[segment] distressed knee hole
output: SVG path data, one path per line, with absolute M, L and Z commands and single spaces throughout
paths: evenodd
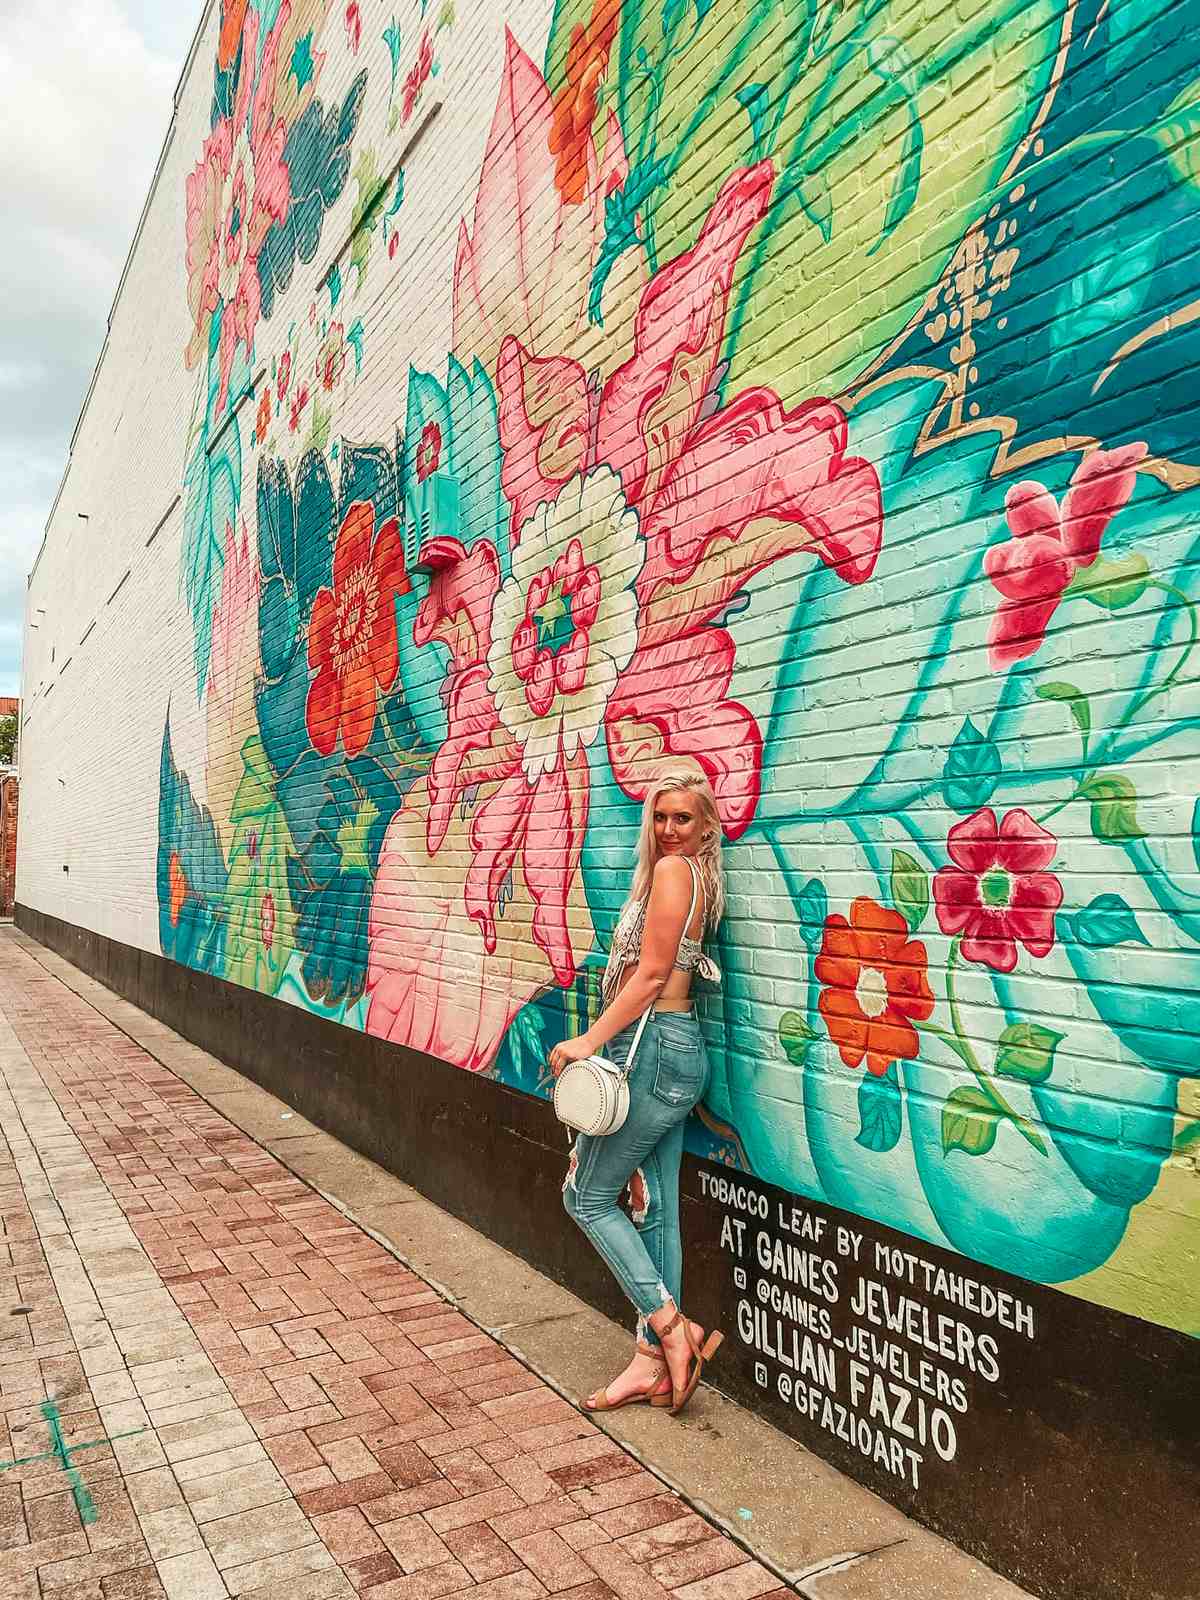
M 577 1198 L 576 1182 L 578 1166 L 578 1157 L 576 1151 L 572 1149 L 569 1158 L 562 1186 L 563 1204 L 569 1214 L 574 1215 Z
M 650 1209 L 650 1196 L 649 1187 L 642 1168 L 636 1168 L 627 1185 L 626 1195 L 631 1219 L 636 1226 L 647 1221 Z

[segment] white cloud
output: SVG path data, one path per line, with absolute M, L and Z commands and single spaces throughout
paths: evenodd
M 170 120 L 174 91 L 204 0 L 65 0 L 53 6 L 6 8 L 0 39 L 0 79 L 4 84 L 4 126 L 0 141 L 0 186 L 9 223 L 5 249 L 0 255 L 0 648 L 0 695 L 19 689 L 19 638 L 26 574 L 38 548 L 78 411 L 102 342 L 111 302 Z

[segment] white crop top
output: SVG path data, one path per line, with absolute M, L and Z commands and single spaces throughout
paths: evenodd
M 606 1004 L 614 996 L 624 970 L 639 960 L 649 896 L 648 892 L 644 898 L 626 907 L 616 926 L 604 975 L 602 990 Z M 674 970 L 695 973 L 717 985 L 721 980 L 720 968 L 702 949 L 703 919 L 700 938 L 690 938 L 688 933 L 695 911 L 698 895 L 703 894 L 703 882 L 698 869 L 690 857 L 685 857 L 693 879 L 691 902 L 673 966 Z

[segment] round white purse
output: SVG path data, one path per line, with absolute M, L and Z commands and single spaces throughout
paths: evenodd
M 628 1079 L 650 1010 L 648 1007 L 640 1019 L 631 1048 L 623 1066 L 618 1066 L 600 1055 L 589 1056 L 568 1065 L 556 1079 L 553 1094 L 553 1106 L 558 1119 L 567 1127 L 591 1136 L 604 1136 L 615 1132 L 623 1125 L 628 1115 L 629 1095 Z

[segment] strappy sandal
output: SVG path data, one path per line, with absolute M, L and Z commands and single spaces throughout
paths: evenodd
M 583 1400 L 581 1409 L 588 1413 L 618 1409 L 635 1404 L 649 1404 L 658 1408 L 668 1407 L 672 1403 L 674 1391 L 661 1394 L 657 1392 L 667 1371 L 666 1360 L 660 1349 L 638 1341 L 636 1347 L 639 1353 L 652 1359 L 661 1370 L 653 1379 L 649 1388 L 636 1392 L 616 1402 L 609 1401 L 606 1387 Z
M 678 1326 L 682 1324 L 692 1360 L 687 1380 L 683 1388 L 676 1388 L 673 1381 L 669 1407 L 671 1415 L 678 1415 L 690 1400 L 699 1383 L 705 1362 L 711 1359 L 723 1341 L 724 1335 L 719 1331 L 712 1332 L 704 1340 L 702 1345 L 698 1346 L 691 1332 L 691 1325 L 678 1310 L 666 1326 L 656 1331 L 661 1341 Z

